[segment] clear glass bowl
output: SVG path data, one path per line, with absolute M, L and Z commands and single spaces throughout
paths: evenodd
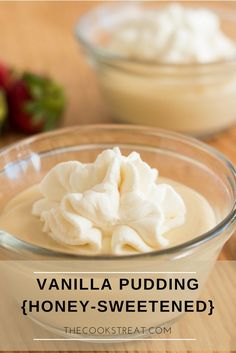
M 82 16 L 76 28 L 76 35 L 97 75 L 98 81 L 113 117 L 117 121 L 145 125 L 149 125 L 181 132 L 200 137 L 208 136 L 231 126 L 236 120 L 236 59 L 206 64 L 163 64 L 155 62 L 136 60 L 122 56 L 103 47 L 104 37 L 106 41 L 113 29 L 126 18 L 126 9 L 136 5 L 122 4 L 103 5 L 91 10 Z M 223 5 L 215 7 L 211 5 L 220 17 L 222 23 L 223 31 L 236 42 L 236 13 L 232 10 L 226 11 Z M 198 7 L 203 7 L 202 2 Z M 150 6 L 154 7 L 153 2 Z
M 211 247 L 213 243 L 218 246 L 214 250 L 219 250 L 232 232 L 235 225 L 235 205 L 236 195 L 235 170 L 229 161 L 218 152 L 208 146 L 188 137 L 158 129 L 143 127 L 134 127 L 126 125 L 92 125 L 88 126 L 67 128 L 29 138 L 3 149 L 0 154 L 0 184 L 2 188 L 0 195 L 0 212 L 9 200 L 23 190 L 39 182 L 45 174 L 49 170 L 57 163 L 69 160 L 79 160 L 83 162 L 92 162 L 102 150 L 116 146 L 120 147 L 122 152 L 126 154 L 136 150 L 141 156 L 143 160 L 159 170 L 159 174 L 165 178 L 169 178 L 193 188 L 204 196 L 212 206 L 219 222 L 216 227 L 207 233 L 183 244 L 164 250 L 157 251 L 147 254 L 127 256 L 129 258 L 164 257 L 172 260 L 181 256 L 196 252 L 205 247 Z M 23 242 L 13 240 L 11 236 L 2 233 L 1 240 L 3 248 L 7 243 L 7 248 L 14 252 L 20 244 L 22 251 L 26 251 L 29 259 L 34 258 L 34 254 L 46 254 L 52 256 L 56 255 L 52 252 L 30 246 Z
M 195 268 L 197 262 L 197 272 L 203 286 L 224 244 L 232 234 L 236 225 L 236 173 L 232 164 L 222 155 L 215 150 L 200 142 L 188 137 L 158 129 L 123 125 L 92 125 L 80 127 L 73 127 L 35 136 L 12 145 L 0 152 L 0 183 L 1 187 L 0 200 L 1 211 L 8 201 L 18 193 L 32 185 L 38 183 L 49 169 L 59 162 L 76 159 L 85 162 L 91 162 L 102 150 L 116 146 L 120 147 L 122 152 L 126 154 L 134 150 L 140 153 L 143 160 L 159 170 L 161 176 L 183 183 L 201 193 L 209 201 L 217 216 L 218 224 L 208 232 L 184 243 L 167 249 L 143 254 L 119 256 L 93 256 L 71 255 L 38 247 L 16 239 L 13 234 L 7 234 L 4 230 L 0 230 L 0 260 L 17 260 L 17 265 L 9 263 L 6 270 L 12 286 L 11 293 L 17 293 L 16 301 L 20 301 L 27 297 L 33 282 L 33 271 L 46 271 L 53 266 L 59 271 L 71 270 L 71 266 L 80 271 L 147 271 L 176 271 L 187 267 L 188 271 Z M 112 326 L 123 326 L 125 320 L 126 326 L 138 325 L 148 327 L 161 325 L 165 322 L 175 320 L 178 315 L 172 314 L 165 316 L 125 316 L 114 315 L 111 320 L 107 315 L 96 317 L 96 313 L 92 315 L 74 316 L 69 326 L 88 326 L 91 321 L 98 326 L 106 326 L 108 320 Z M 52 332 L 64 335 L 62 329 L 68 320 L 65 316 L 48 316 L 30 317 Z M 112 297 L 113 293 L 97 292 L 96 297 L 102 300 Z M 137 293 L 144 300 L 151 294 L 142 290 Z M 164 291 L 158 298 L 171 296 L 174 294 Z M 37 298 L 39 293 L 33 288 L 31 296 Z M 85 298 L 94 296 L 94 292 L 84 294 Z M 57 299 L 66 293 L 56 292 Z M 45 295 L 56 295 L 49 292 L 45 291 Z M 120 294 L 115 293 L 118 300 Z M 174 297 L 179 297 L 177 291 Z M 124 295 L 133 295 L 132 292 Z

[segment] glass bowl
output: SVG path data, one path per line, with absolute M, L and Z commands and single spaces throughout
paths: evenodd
M 71 271 L 71 268 L 88 273 L 95 271 L 102 272 L 99 277 L 103 279 L 108 270 L 112 273 L 121 271 L 153 273 L 153 271 L 174 271 L 186 269 L 190 271 L 196 270 L 196 262 L 198 278 L 203 286 L 224 244 L 232 234 L 235 229 L 236 221 L 236 174 L 233 165 L 222 155 L 215 150 L 200 142 L 191 138 L 175 133 L 153 128 L 122 125 L 91 125 L 80 127 L 72 127 L 34 136 L 10 146 L 0 152 L 0 183 L 1 187 L 0 200 L 1 211 L 9 200 L 23 190 L 39 182 L 48 170 L 59 162 L 78 159 L 83 162 L 91 162 L 102 150 L 116 146 L 120 147 L 122 153 L 127 154 L 134 150 L 140 153 L 143 160 L 159 170 L 160 175 L 184 184 L 198 191 L 209 201 L 218 219 L 218 224 L 208 232 L 181 244 L 167 249 L 141 254 L 118 256 L 105 255 L 99 256 L 85 256 L 58 252 L 35 246 L 17 239 L 17 234 L 8 234 L 4 230 L 0 230 L 0 260 L 7 260 L 7 267 L 4 271 L 12 285 L 11 293 L 17 296 L 16 301 L 22 300 L 29 295 L 34 275 L 32 271 L 46 271 L 56 267 L 57 271 Z M 96 313 L 92 315 L 74 316 L 67 326 L 88 326 L 91 322 L 96 326 L 104 326 L 108 322 L 114 326 L 122 326 L 124 322 L 124 316 L 115 315 L 111 318 L 107 315 L 96 317 Z M 166 316 L 125 316 L 126 326 L 138 325 L 146 327 L 159 325 L 175 320 L 178 315 L 170 313 Z M 64 316 L 59 317 L 47 316 L 30 317 L 54 333 L 63 334 L 62 326 L 66 326 L 67 320 Z M 102 300 L 112 297 L 112 292 L 97 292 L 97 297 L 101 296 Z M 144 299 L 150 296 L 149 292 L 139 291 L 136 295 Z M 158 297 L 171 298 L 172 294 L 165 291 Z M 33 288 L 30 296 L 37 298 L 39 293 Z M 55 299 L 55 292 L 45 291 L 44 295 L 52 295 Z M 95 295 L 92 291 L 89 295 L 86 291 L 85 298 Z M 60 292 L 56 292 L 56 297 L 61 296 Z M 134 293 L 125 293 L 127 297 Z M 177 291 L 174 297 L 179 297 Z M 86 336 L 87 340 L 93 336 Z M 117 300 L 120 295 L 116 294 Z
M 117 24 L 121 25 L 135 5 L 123 3 L 119 5 L 115 4 L 103 5 L 91 10 L 81 17 L 76 28 L 76 35 L 96 73 L 98 81 L 113 118 L 117 121 L 138 124 L 156 126 L 161 128 L 174 130 L 192 135 L 196 137 L 203 137 L 211 135 L 229 127 L 236 122 L 236 57 L 232 60 L 203 64 L 166 64 L 142 60 L 137 60 L 123 56 L 106 48 L 103 43 L 109 40 L 110 33 L 115 29 Z M 221 19 L 223 31 L 236 42 L 236 13 L 231 9 L 226 11 L 223 5 L 219 6 L 206 5 L 217 12 Z M 205 7 L 202 3 L 198 7 Z M 157 6 L 151 2 L 152 7 Z
M 23 140 L 4 149 L 0 153 L 0 184 L 2 188 L 0 195 L 0 213 L 9 200 L 23 190 L 39 182 L 42 178 L 53 166 L 62 161 L 77 160 L 84 162 L 92 162 L 102 150 L 116 146 L 121 148 L 122 153 L 127 154 L 134 150 L 140 153 L 142 159 L 158 170 L 160 175 L 186 185 L 202 194 L 208 201 L 214 210 L 219 223 L 216 227 L 209 232 L 179 246 L 146 254 L 129 256 L 136 258 L 161 256 L 174 258 L 187 250 L 197 251 L 212 241 L 219 245 L 230 235 L 234 226 L 235 216 L 235 201 L 236 197 L 235 168 L 224 156 L 210 147 L 191 138 L 185 136 L 159 129 L 125 125 L 106 125 L 92 125 L 62 129 L 53 132 L 42 134 Z M 32 256 L 34 252 L 44 254 L 43 249 L 29 248 L 21 241 L 22 251 L 27 249 Z M 9 240 L 2 232 L 2 245 Z M 53 252 L 46 252 L 53 256 Z M 11 249 L 14 250 L 14 241 Z

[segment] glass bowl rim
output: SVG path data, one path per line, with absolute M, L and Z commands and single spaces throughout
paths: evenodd
M 78 131 L 83 132 L 91 130 L 95 131 L 102 130 L 118 130 L 138 132 L 154 136 L 156 135 L 181 141 L 186 143 L 209 154 L 224 164 L 232 176 L 233 181 L 232 188 L 236 196 L 236 169 L 230 160 L 223 154 L 216 149 L 199 140 L 189 136 L 163 129 L 154 127 L 149 127 L 140 125 L 118 124 L 89 124 L 80 126 L 76 125 L 34 135 L 20 140 L 0 149 L 0 159 L 5 154 L 21 146 L 29 145 L 35 141 L 62 135 L 66 133 L 74 132 Z M 48 249 L 34 245 L 19 239 L 1 229 L 0 233 L 2 233 L 13 242 L 17 243 L 26 250 L 37 253 L 37 255 L 49 255 L 54 257 L 73 258 L 84 260 L 118 260 L 150 258 L 168 255 L 172 255 L 177 254 L 184 250 L 187 251 L 201 245 L 218 236 L 230 227 L 236 220 L 236 197 L 230 211 L 214 228 L 190 240 L 175 246 L 164 249 L 157 250 L 145 253 L 122 255 L 119 256 L 106 254 L 102 255 L 86 255 L 62 252 Z M 0 236 L 0 248 L 3 243 Z M 0 171 L 0 173 L 4 172 L 4 167 Z
M 87 11 L 80 17 L 75 26 L 75 31 L 74 29 L 75 36 L 86 50 L 91 53 L 96 57 L 100 58 L 105 61 L 110 61 L 110 64 L 113 63 L 140 65 L 152 68 L 166 68 L 180 70 L 188 69 L 207 68 L 222 68 L 236 64 L 236 53 L 233 58 L 203 63 L 168 63 L 160 62 L 153 60 L 138 59 L 126 57 L 125 55 L 121 55 L 117 53 L 109 51 L 93 44 L 84 37 L 82 26 L 83 28 L 83 23 L 87 18 L 87 17 L 101 9 L 108 9 L 113 7 L 114 5 L 108 4 L 101 4 Z M 221 7 L 214 9 L 215 12 L 219 13 L 223 12 L 233 18 L 236 24 L 236 11 L 232 9 L 224 9 L 221 3 Z M 128 6 L 123 4 L 116 4 L 115 6 L 119 7 L 123 7 Z M 209 4 L 203 8 L 210 8 Z M 188 4 L 188 7 L 194 6 Z M 134 3 L 138 3 L 135 0 Z

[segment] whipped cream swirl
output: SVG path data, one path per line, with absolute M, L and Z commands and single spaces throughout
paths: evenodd
M 165 63 L 206 63 L 235 58 L 236 54 L 236 43 L 225 34 L 221 28 L 221 22 L 216 12 L 203 8 L 186 7 L 179 4 L 170 4 L 159 9 L 159 10 L 144 8 L 137 6 L 127 6 L 116 13 L 116 26 L 112 29 L 110 41 L 108 45 L 108 49 L 129 57 L 144 60 L 156 60 Z
M 89 254 L 98 254 L 106 252 L 118 255 L 141 252 L 148 252 L 168 246 L 168 241 L 164 236 L 166 232 L 185 223 L 185 205 L 181 197 L 169 184 L 157 184 L 158 172 L 143 161 L 138 153 L 133 152 L 125 158 L 117 147 L 112 150 L 105 150 L 97 157 L 94 163 L 84 164 L 77 161 L 70 161 L 61 163 L 52 168 L 40 183 L 39 189 L 43 197 L 34 203 L 32 211 L 33 215 L 39 216 L 44 225 L 42 230 L 49 234 L 54 240 L 69 246 L 78 246 L 78 253 L 83 248 Z M 104 252 L 104 243 L 109 245 Z

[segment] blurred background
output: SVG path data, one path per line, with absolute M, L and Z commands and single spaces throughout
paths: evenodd
M 101 122 L 107 122 L 108 118 L 104 103 L 98 89 L 94 75 L 89 66 L 75 37 L 74 32 L 75 25 L 81 15 L 99 3 L 95 2 L 62 2 L 58 2 L 54 1 L 50 2 L 28 2 L 0 2 L 0 18 L 1 34 L 0 39 L 1 55 L 0 59 L 6 64 L 12 66 L 17 69 L 28 70 L 35 72 L 49 75 L 64 87 L 65 93 L 67 98 L 67 102 L 63 125 L 83 124 Z
M 73 2 L 57 1 L 46 2 L 42 1 L 12 2 L 0 2 L 0 18 L 1 34 L 0 39 L 1 55 L 0 59 L 4 64 L 14 68 L 14 70 L 28 70 L 32 72 L 47 75 L 61 85 L 64 90 L 66 98 L 66 107 L 61 126 L 67 126 L 85 124 L 114 122 L 99 90 L 95 75 L 88 63 L 82 49 L 78 44 L 74 33 L 75 25 L 79 18 L 90 9 L 104 2 L 101 1 L 77 1 Z M 209 143 L 224 152 L 235 162 L 236 160 L 235 145 L 236 133 L 235 126 L 229 130 L 211 138 Z M 0 136 L 0 145 L 3 146 L 24 136 L 24 134 L 7 131 Z M 228 9 L 236 9 L 235 1 L 207 2 L 197 2 L 191 1 L 192 5 L 201 3 L 202 7 L 209 3 L 216 8 L 220 5 Z M 160 1 L 153 4 L 159 5 Z
M 35 73 L 49 76 L 63 88 L 66 98 L 66 104 L 61 126 L 66 126 L 99 123 L 109 123 L 114 121 L 106 106 L 105 101 L 99 89 L 95 74 L 89 65 L 81 47 L 79 46 L 74 33 L 75 25 L 79 18 L 90 9 L 104 2 L 101 1 L 78 1 L 70 2 L 62 1 L 58 2 L 32 1 L 25 2 L 15 1 L 9 2 L 0 2 L 0 25 L 1 31 L 0 42 L 1 54 L 0 61 L 17 71 L 30 71 Z M 236 164 L 236 126 L 232 128 L 210 138 L 207 142 L 226 154 Z M 0 146 L 2 147 L 26 136 L 25 134 L 7 129 L 0 136 Z M 201 2 L 202 7 L 210 4 L 216 7 L 223 6 L 227 9 L 236 9 L 236 3 L 232 1 L 211 2 Z M 233 255 L 234 250 L 231 245 L 230 251 Z M 192 5 L 201 3 L 192 1 Z M 160 1 L 153 4 L 159 5 Z

